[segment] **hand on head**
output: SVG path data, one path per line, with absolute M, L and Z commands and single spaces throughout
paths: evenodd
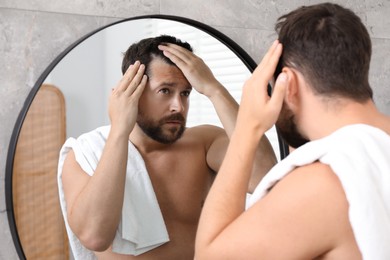
M 159 45 L 159 49 L 163 51 L 164 55 L 172 61 L 183 73 L 193 88 L 200 93 L 210 97 L 215 89 L 214 90 L 213 86 L 220 86 L 219 82 L 217 81 L 209 67 L 205 63 L 201 58 L 197 56 L 193 53 L 186 49 L 176 44 L 167 43 L 163 45 Z
M 269 83 L 273 76 L 282 52 L 282 45 L 277 41 L 275 41 L 270 48 L 258 66 L 253 73 L 253 75 L 248 79 L 243 88 L 243 92 L 237 121 L 237 127 L 241 127 L 250 129 L 252 127 L 257 131 L 255 132 L 263 133 L 273 126 L 276 122 L 282 106 L 288 82 L 287 74 L 282 72 L 278 77 L 275 84 L 271 98 L 269 96 L 267 90 Z
M 112 127 L 119 127 L 126 130 L 130 133 L 134 126 L 137 118 L 138 110 L 138 105 L 140 97 L 146 85 L 147 80 L 147 76 L 144 74 L 145 70 L 145 66 L 138 61 L 137 60 L 134 64 L 130 65 L 126 72 L 120 81 L 117 85 L 112 91 L 109 102 L 109 114 L 111 122 Z

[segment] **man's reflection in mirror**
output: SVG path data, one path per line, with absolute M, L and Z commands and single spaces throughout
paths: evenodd
M 193 259 L 195 237 L 198 221 L 203 204 L 224 157 L 230 137 L 234 129 L 238 110 L 238 104 L 225 88 L 219 83 L 203 60 L 194 54 L 189 44 L 173 37 L 164 35 L 158 37 L 145 39 L 130 46 L 124 55 L 122 66 L 124 76 L 113 89 L 109 101 L 109 109 L 110 125 L 101 127 L 77 138 L 68 138 L 61 151 L 59 169 L 59 184 L 62 208 L 72 251 L 76 259 L 91 257 L 110 259 L 121 257 L 128 259 Z M 192 91 L 196 91 L 205 96 L 211 101 L 223 126 L 204 125 L 185 127 L 189 105 L 189 97 Z M 259 143 L 248 189 L 249 194 L 264 175 L 276 162 L 276 157 L 267 138 L 263 137 Z

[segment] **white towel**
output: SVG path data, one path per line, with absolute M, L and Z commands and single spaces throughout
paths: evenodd
M 169 237 L 161 211 L 142 157 L 132 143 L 129 141 L 129 147 L 125 187 L 122 215 L 113 243 L 113 252 L 122 254 L 137 255 L 144 253 L 157 247 L 169 241 Z M 73 149 L 77 161 L 86 173 L 92 176 L 95 170 L 102 153 L 110 130 L 110 126 L 104 126 L 85 134 L 76 139 L 70 137 L 61 148 L 58 169 L 58 180 L 60 201 L 71 248 L 74 255 L 75 259 L 95 259 L 93 252 L 85 248 L 74 234 L 70 228 L 67 219 L 67 209 L 63 190 L 62 179 L 61 180 L 63 163 L 68 152 Z
M 297 167 L 311 163 L 317 160 L 330 166 L 340 180 L 346 195 L 349 205 L 349 219 L 358 245 L 364 259 L 390 259 L 390 141 L 390 136 L 381 130 L 367 125 L 357 124 L 344 127 L 325 138 L 307 143 L 293 152 L 271 170 L 258 185 L 247 204 L 247 209 L 266 194 L 268 189 L 290 172 Z

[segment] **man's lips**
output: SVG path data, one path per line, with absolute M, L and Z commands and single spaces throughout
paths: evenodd
M 167 121 L 164 123 L 169 124 L 180 124 L 180 125 L 184 123 L 181 121 Z
M 163 119 L 162 121 L 164 124 L 168 124 L 183 125 L 185 124 L 185 120 L 183 116 L 180 114 L 173 114 L 175 115 L 170 115 L 170 116 Z

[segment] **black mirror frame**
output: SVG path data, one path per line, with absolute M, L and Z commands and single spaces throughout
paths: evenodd
M 10 140 L 6 163 L 5 186 L 6 208 L 9 226 L 16 250 L 20 259 L 26 259 L 19 237 L 16 225 L 13 205 L 12 180 L 14 159 L 17 143 L 24 120 L 29 109 L 40 87 L 49 74 L 58 63 L 73 49 L 85 40 L 96 33 L 114 25 L 129 21 L 150 18 L 169 20 L 180 22 L 191 26 L 201 30 L 209 34 L 221 42 L 240 58 L 241 60 L 250 71 L 252 73 L 257 65 L 254 61 L 241 47 L 228 37 L 215 29 L 207 25 L 191 19 L 177 16 L 165 15 L 146 15 L 144 16 L 138 16 L 120 20 L 106 25 L 95 30 L 87 34 L 69 46 L 54 59 L 39 77 L 26 99 L 16 121 Z M 276 129 L 277 133 L 281 159 L 285 158 L 289 153 L 288 146 L 280 136 L 278 129 Z

